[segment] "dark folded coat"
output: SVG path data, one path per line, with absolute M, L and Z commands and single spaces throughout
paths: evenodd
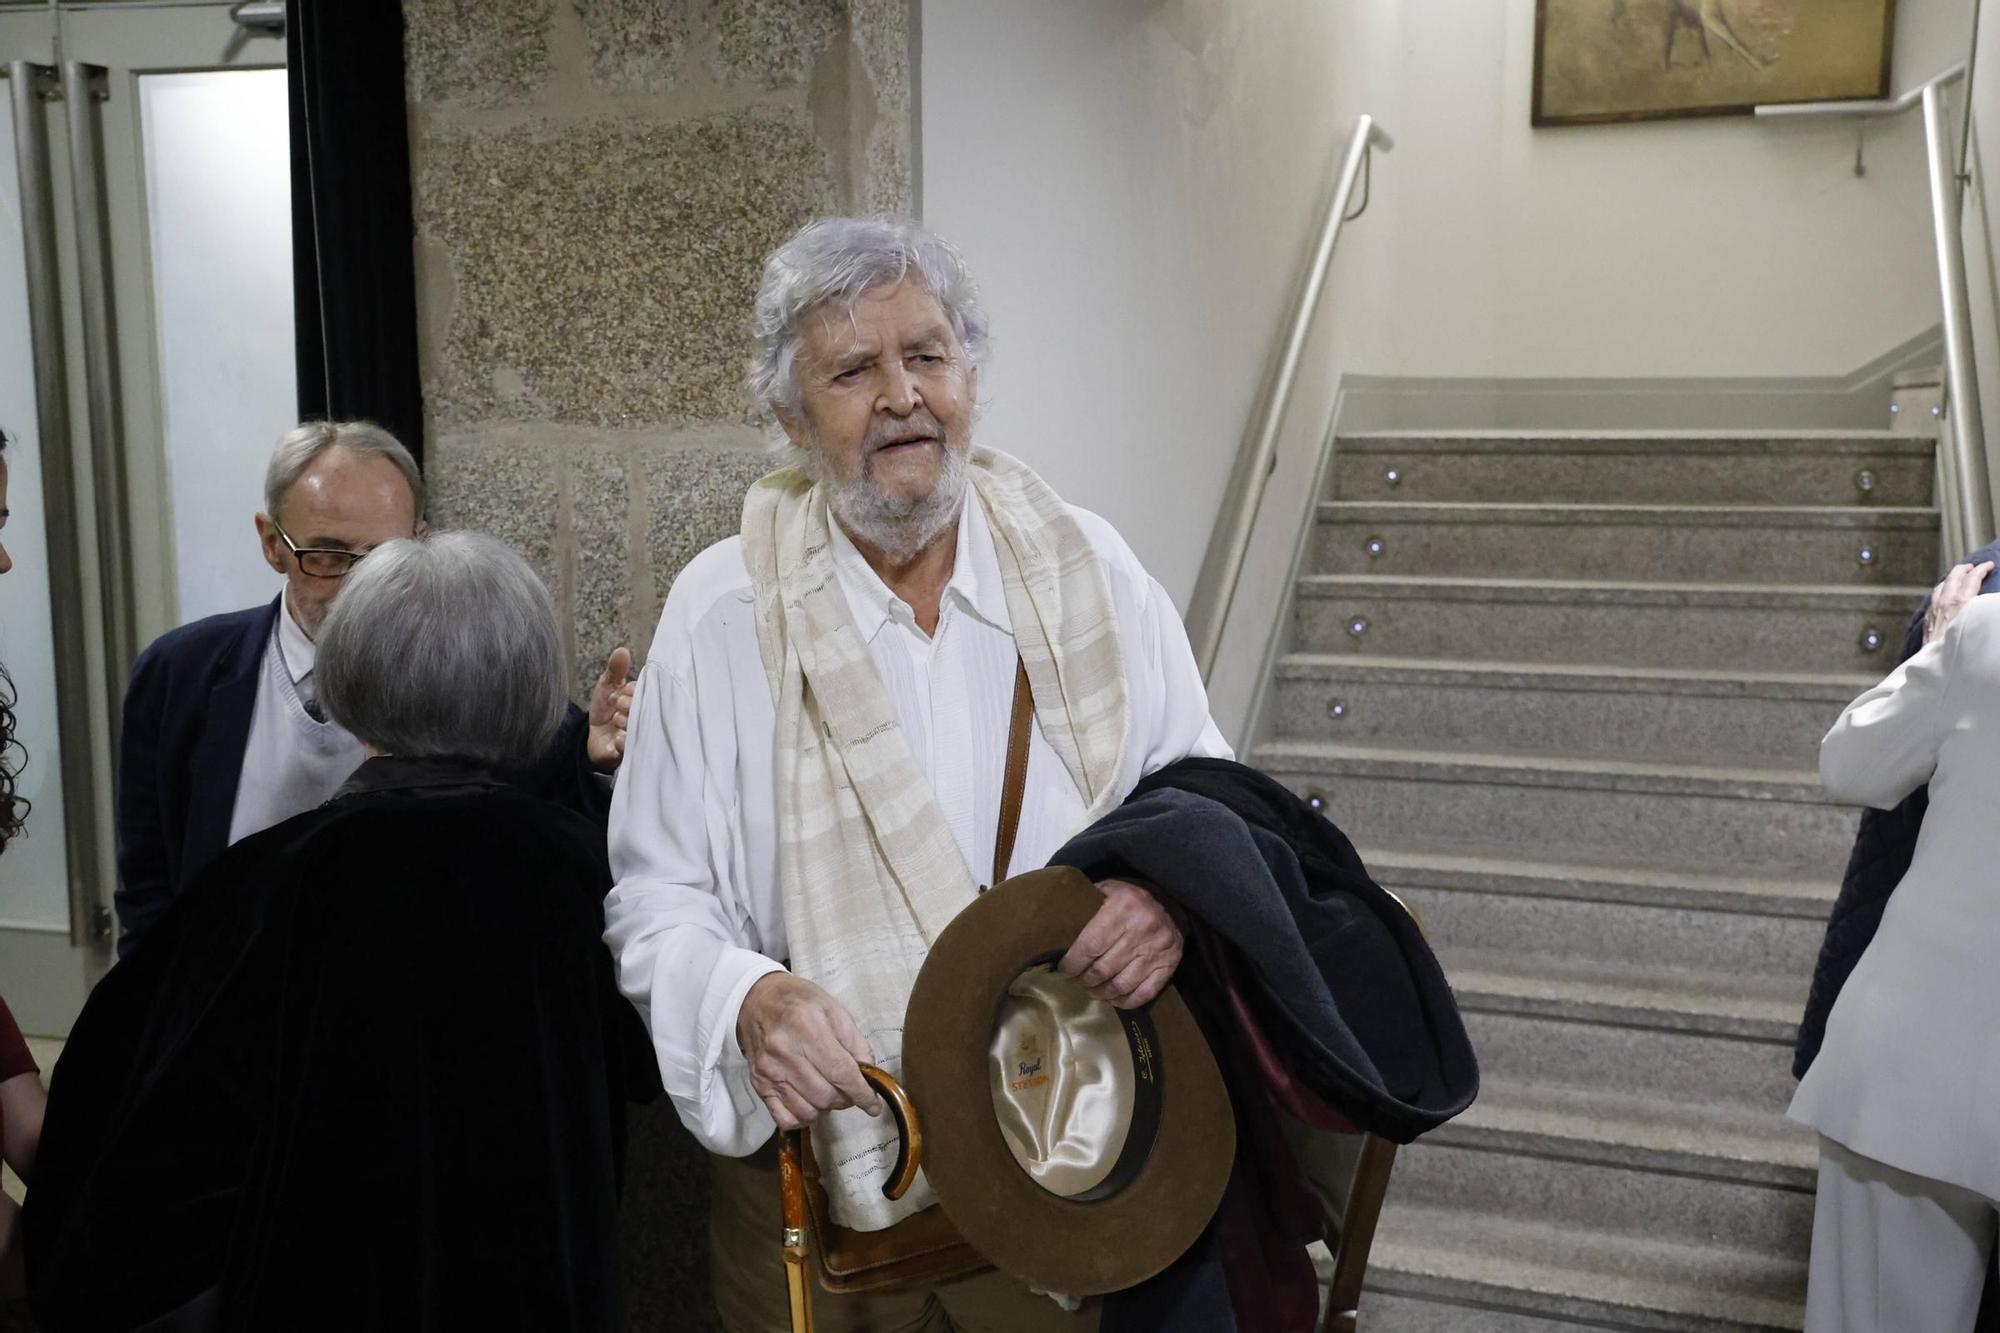
M 54 1077 L 38 1172 L 24 1216 L 32 1303 L 48 1333 L 129 1328 L 197 1303 L 179 1327 L 243 1329 L 436 1329 L 607 1330 L 617 1326 L 614 1226 L 624 1098 L 656 1086 L 657 1072 L 633 1008 L 618 994 L 599 932 L 608 872 L 600 830 L 578 815 L 472 775 L 372 759 L 336 801 L 236 844 L 172 905 L 149 944 L 110 972 L 82 1012 Z
M 1364 1129 L 1403 1143 L 1466 1109 L 1478 1091 L 1478 1069 L 1449 987 L 1412 917 L 1369 877 L 1353 847 L 1337 827 L 1275 780 L 1231 761 L 1187 758 L 1141 781 L 1125 804 L 1071 841 L 1051 859 L 1100 879 L 1121 874 L 1144 879 L 1183 913 L 1188 946 L 1174 983 L 1201 1021 L 1229 1085 L 1237 1126 L 1237 1157 L 1226 1196 L 1203 1239 L 1163 1274 L 1105 1300 L 1104 1333 L 1305 1333 L 1319 1322 L 1319 1294 L 1306 1244 L 1320 1233 L 1319 1213 L 1281 1128 L 1282 1107 L 1315 1093 L 1333 1123 L 1309 1119 L 1323 1128 Z M 1278 1070 L 1253 1057 L 1238 1000 Z
M 1125 804 L 1071 841 L 1051 859 L 1100 879 L 1120 872 L 1146 879 L 1222 940 L 1246 964 L 1236 972 L 1251 983 L 1250 1005 L 1288 1070 L 1360 1128 L 1403 1144 L 1466 1109 L 1478 1091 L 1477 1064 L 1447 981 L 1415 922 L 1394 898 L 1372 881 L 1347 837 L 1277 781 L 1233 761 L 1186 758 L 1144 779 Z

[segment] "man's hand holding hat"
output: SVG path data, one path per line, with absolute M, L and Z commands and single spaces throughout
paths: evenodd
M 772 972 L 755 983 L 743 999 L 737 1022 L 737 1039 L 749 1065 L 752 1086 L 782 1131 L 801 1129 L 826 1112 L 857 1106 L 873 1117 L 883 1109 L 879 1097 L 860 1073 L 860 1064 L 875 1062 L 872 1052 L 845 1008 L 822 988 L 788 972 Z
M 1183 953 L 1183 936 L 1165 907 L 1146 889 L 1127 880 L 1107 879 L 1097 883 L 1106 900 L 1060 962 L 1060 972 L 1077 979 L 1092 996 L 1125 1010 L 1140 1007 L 1154 1000 L 1171 979 Z
M 1085 1296 L 1126 1289 L 1164 1269 L 1192 1246 L 1212 1219 L 1229 1181 L 1236 1152 L 1235 1122 L 1221 1071 L 1178 986 L 1152 981 L 1180 958 L 1181 936 L 1161 899 L 1131 881 L 1092 881 L 1073 867 L 1059 865 L 1009 878 L 968 904 L 933 941 L 906 1006 L 901 1084 L 923 1120 L 919 1166 L 948 1218 L 970 1245 L 995 1266 L 1041 1290 Z M 1151 1002 L 1119 1011 L 1101 996 L 1084 997 L 1080 976 L 1101 965 L 1122 995 L 1153 994 Z M 1082 940 L 1081 972 L 1049 965 Z

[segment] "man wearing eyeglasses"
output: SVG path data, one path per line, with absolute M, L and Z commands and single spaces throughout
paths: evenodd
M 117 796 L 119 956 L 128 954 L 183 888 L 228 845 L 328 801 L 364 758 L 360 741 L 319 709 L 314 682 L 314 637 L 351 569 L 379 544 L 426 534 L 423 479 L 411 454 L 387 432 L 371 424 L 313 422 L 294 427 L 278 443 L 266 474 L 265 511 L 254 518 L 265 561 L 287 580 L 281 596 L 262 607 L 216 616 L 168 632 L 144 651 L 135 666 L 124 707 Z M 619 648 L 596 684 L 588 714 L 574 707 L 545 761 L 513 781 L 603 822 L 609 807 L 608 784 L 598 776 L 615 771 L 622 757 L 631 694 L 628 650 Z

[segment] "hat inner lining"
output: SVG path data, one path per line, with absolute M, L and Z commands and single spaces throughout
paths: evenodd
M 997 1004 L 989 1048 L 989 1083 L 995 1117 L 1009 1151 L 1020 1168 L 1044 1190 L 1077 1203 L 1113 1197 L 1139 1173 L 1158 1128 L 1163 1069 L 1151 1020 L 1144 1009 L 1124 1011 L 1091 996 L 1077 981 L 1056 971 L 1057 953 L 1037 957 L 1013 978 Z

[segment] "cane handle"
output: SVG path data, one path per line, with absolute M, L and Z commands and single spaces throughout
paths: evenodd
M 923 1140 L 921 1125 L 913 1104 L 900 1083 L 883 1069 L 863 1063 L 859 1068 L 863 1076 L 881 1095 L 896 1125 L 898 1140 L 898 1156 L 889 1178 L 882 1187 L 883 1195 L 892 1201 L 901 1198 L 913 1184 L 921 1163 Z

